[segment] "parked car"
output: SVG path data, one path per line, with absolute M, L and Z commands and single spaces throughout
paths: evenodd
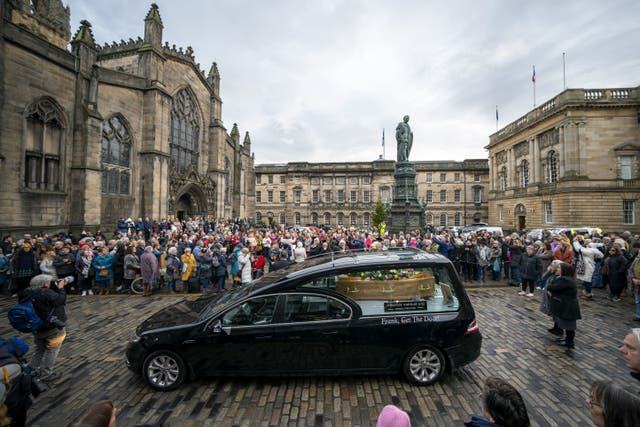
M 320 375 L 376 373 L 402 373 L 412 384 L 425 385 L 438 381 L 446 372 L 471 362 L 479 356 L 482 339 L 472 306 L 451 262 L 447 258 L 417 250 L 400 250 L 383 252 L 361 252 L 338 256 L 333 254 L 290 265 L 287 269 L 269 273 L 245 286 L 216 296 L 206 296 L 194 301 L 182 301 L 158 312 L 142 323 L 126 350 L 127 367 L 145 378 L 151 387 L 160 390 L 173 390 L 189 378 L 207 376 Z

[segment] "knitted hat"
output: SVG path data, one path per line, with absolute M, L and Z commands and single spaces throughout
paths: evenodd
M 376 427 L 411 427 L 410 419 L 407 413 L 393 405 L 388 405 L 383 408 L 380 414 L 377 421 Z

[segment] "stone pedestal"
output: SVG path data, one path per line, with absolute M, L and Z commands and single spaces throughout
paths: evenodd
M 387 222 L 389 229 L 393 234 L 402 231 L 406 233 L 413 230 L 422 229 L 425 225 L 424 211 L 418 200 L 418 196 L 415 166 L 410 162 L 400 162 L 395 165 L 393 192 L 393 199 L 388 216 Z

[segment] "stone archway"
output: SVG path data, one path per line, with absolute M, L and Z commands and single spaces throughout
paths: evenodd
M 191 183 L 183 187 L 176 197 L 173 209 L 173 214 L 180 220 L 196 216 L 206 216 L 208 212 L 207 205 L 207 198 L 202 189 L 198 185 Z

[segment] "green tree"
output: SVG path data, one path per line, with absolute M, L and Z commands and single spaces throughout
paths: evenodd
M 381 199 L 378 199 L 374 205 L 374 211 L 372 215 L 372 222 L 374 226 L 380 230 L 384 227 L 382 227 L 386 220 L 386 210 L 384 205 Z

